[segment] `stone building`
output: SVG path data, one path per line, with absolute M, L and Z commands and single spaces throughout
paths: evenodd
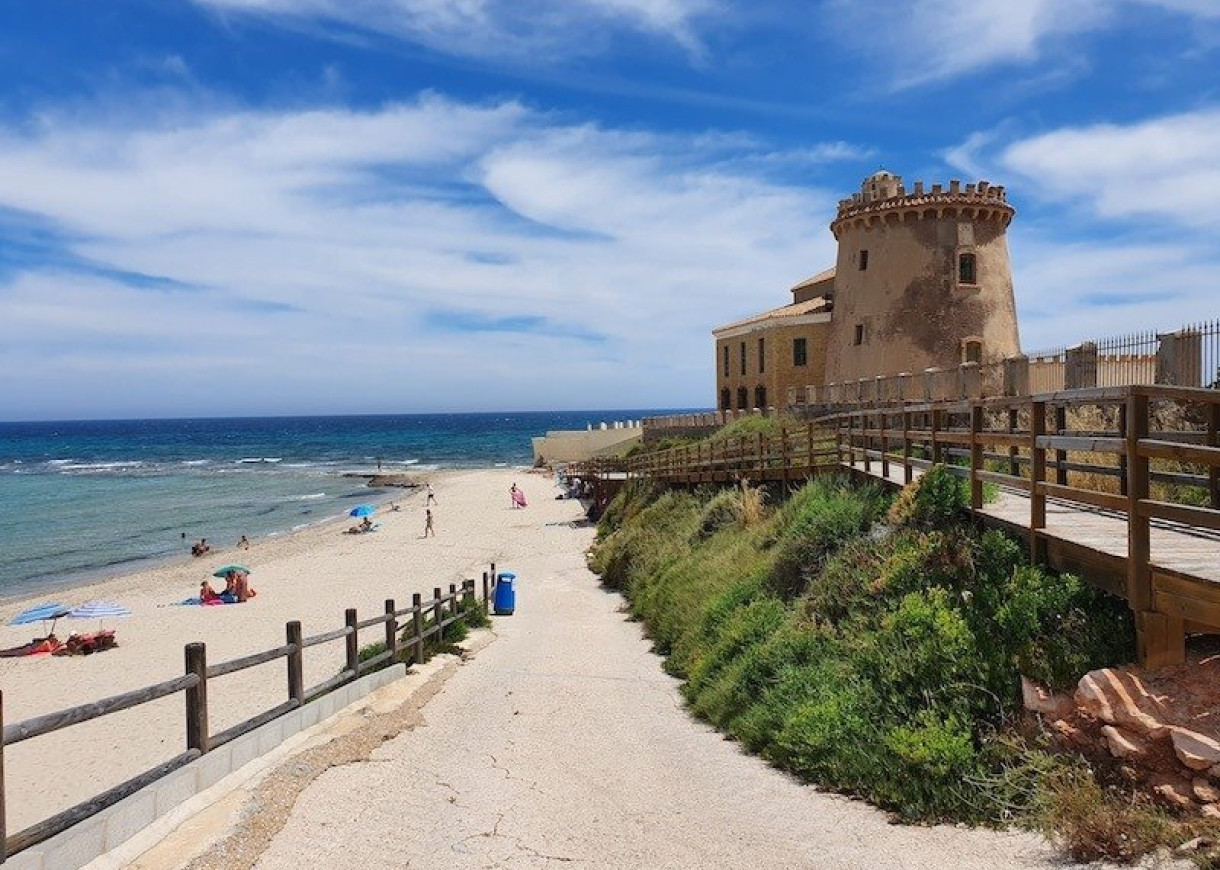
M 920 181 L 908 192 L 901 177 L 883 170 L 865 179 L 859 192 L 841 202 L 830 228 L 839 244 L 836 266 L 791 288 L 793 303 L 715 329 L 718 408 L 725 410 L 783 405 L 788 389 L 954 366 L 964 362 L 994 362 L 1020 353 L 1006 230 L 1015 213 L 1003 188 L 984 181 L 964 185 L 955 180 L 926 190 Z

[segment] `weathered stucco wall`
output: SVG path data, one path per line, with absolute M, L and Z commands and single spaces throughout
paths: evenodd
M 716 406 L 724 411 L 723 390 L 728 389 L 732 410 L 756 408 L 756 387 L 763 386 L 766 391 L 766 405 L 779 407 L 786 404 L 788 388 L 822 383 L 825 375 L 826 353 L 831 324 L 827 315 L 818 315 L 819 322 L 807 322 L 796 325 L 775 325 L 754 328 L 741 334 L 716 340 Z M 794 340 L 804 337 L 806 344 L 806 363 L 802 366 L 794 365 Z M 758 345 L 760 337 L 763 341 L 764 363 L 760 372 Z M 727 345 L 729 352 L 728 375 L 724 374 L 724 349 Z M 739 404 L 739 389 L 745 387 L 747 400 L 744 406 Z M 745 375 L 742 374 L 741 351 L 743 343 L 745 347 Z

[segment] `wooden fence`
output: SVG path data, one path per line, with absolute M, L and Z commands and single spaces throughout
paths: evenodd
M 4 725 L 2 690 L 0 701 L 0 862 L 71 828 L 209 752 L 376 669 L 408 656 L 415 665 L 424 661 L 426 639 L 433 636 L 443 643 L 446 628 L 462 618 L 461 606 L 476 601 L 475 581 L 450 585 L 447 594 L 438 586 L 429 601 L 414 593 L 410 607 L 398 608 L 393 599 L 386 599 L 383 613 L 361 620 L 356 609 L 346 609 L 344 627 L 304 638 L 299 620 L 286 623 L 284 645 L 217 663 L 208 663 L 205 643 L 195 642 L 184 646 L 184 675 L 110 697 L 10 724 Z M 9 746 L 107 715 L 136 707 L 179 693 L 184 695 L 185 748 L 180 754 L 100 794 L 14 834 L 8 834 L 5 822 L 4 749 Z M 212 680 L 277 660 L 286 659 L 286 701 L 216 734 L 210 731 L 208 713 L 208 687 Z M 312 687 L 304 687 L 304 650 L 342 640 L 346 649 L 341 673 Z M 360 631 L 378 627 L 386 650 L 362 661 L 360 657 Z M 494 562 L 483 575 L 482 602 L 486 612 L 497 575 Z M 433 624 L 424 626 L 429 615 Z

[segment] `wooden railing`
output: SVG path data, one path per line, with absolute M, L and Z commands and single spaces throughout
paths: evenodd
M 743 478 L 756 482 L 799 482 L 817 473 L 835 468 L 838 463 L 838 453 L 833 432 L 813 423 L 802 426 L 781 426 L 778 434 L 770 435 L 758 434 L 705 441 L 632 457 L 627 463 L 626 472 L 629 477 L 647 477 L 670 483 L 697 483 L 734 482 Z
M 917 470 L 942 462 L 970 481 L 971 510 L 982 515 L 985 483 L 1028 494 L 1028 517 L 1023 521 L 1034 560 L 1048 562 L 1048 546 L 1072 539 L 1046 534 L 1048 498 L 1087 512 L 1107 512 L 1125 523 L 1125 558 L 1117 565 L 1113 557 L 1078 546 L 1072 558 L 1059 558 L 1092 580 L 1127 599 L 1137 618 L 1141 659 L 1151 665 L 1181 662 L 1187 630 L 1220 630 L 1220 538 L 1201 537 L 1194 569 L 1179 570 L 1151 559 L 1151 523 L 1190 535 L 1220 530 L 1220 393 L 1213 390 L 1148 385 L 1076 390 L 1027 397 L 853 408 L 819 418 L 818 423 L 834 430 L 844 465 L 888 480 L 900 468 L 902 482 L 909 482 Z
M 424 661 L 426 639 L 433 636 L 443 643 L 446 628 L 462 618 L 462 602 L 474 602 L 476 593 L 473 579 L 451 585 L 447 594 L 438 586 L 429 601 L 414 593 L 410 607 L 398 608 L 393 599 L 387 599 L 382 614 L 361 620 L 355 608 L 346 610 L 344 627 L 304 638 L 299 620 L 286 623 L 284 645 L 209 665 L 205 643 L 190 643 L 184 647 L 185 671 L 182 676 L 85 704 L 4 725 L 2 690 L 0 701 L 0 862 L 69 829 L 209 752 L 380 667 L 408 656 L 415 665 Z M 11 835 L 6 832 L 4 754 L 5 747 L 180 693 L 184 695 L 186 744 L 184 751 L 159 765 L 70 808 Z M 212 680 L 285 658 L 287 700 L 218 733 L 209 731 L 208 692 Z M 339 674 L 308 689 L 304 685 L 304 650 L 341 640 L 345 646 L 344 665 Z M 386 650 L 360 661 L 360 631 L 381 626 Z M 482 602 L 486 611 L 497 575 L 494 562 L 483 575 Z M 424 627 L 429 614 L 433 623 Z

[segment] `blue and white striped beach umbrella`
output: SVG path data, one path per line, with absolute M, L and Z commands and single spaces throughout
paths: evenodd
M 95 600 L 85 603 L 73 608 L 67 612 L 67 617 L 81 619 L 101 619 L 109 617 L 126 617 L 131 615 L 131 611 L 123 605 L 114 602 L 100 601 Z
M 13 617 L 8 624 L 16 626 L 29 624 L 45 620 L 56 619 L 66 614 L 67 608 L 58 602 L 49 602 L 25 610 Z

